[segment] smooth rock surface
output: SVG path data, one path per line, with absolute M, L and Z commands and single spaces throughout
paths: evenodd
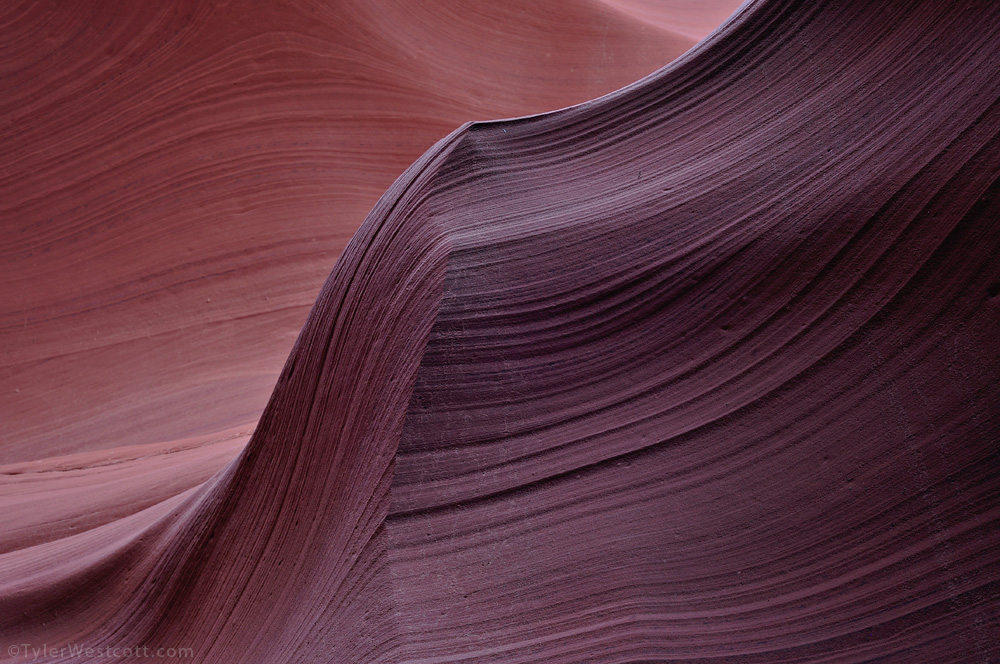
M 1000 182 L 1000 6 L 993 3 L 763 2 L 746 3 L 719 31 L 649 78 L 600 99 L 536 117 L 466 124 L 435 144 L 394 181 L 353 236 L 323 286 L 245 449 L 207 482 L 199 473 L 242 443 L 248 432 L 199 400 L 177 402 L 220 432 L 167 447 L 154 440 L 113 451 L 88 442 L 59 459 L 55 443 L 33 460 L 28 442 L 11 450 L 0 501 L 33 500 L 34 521 L 22 513 L 0 541 L 0 643 L 191 649 L 187 662 L 991 662 L 1000 658 L 1000 355 Z M 78 492 L 116 473 L 121 492 L 169 472 L 188 480 L 161 480 L 137 509 L 98 519 L 119 501 Z M 53 537 L 39 537 L 39 525 L 57 517 L 57 491 L 77 502 Z M 604 7 L 639 20 L 652 3 L 610 0 Z M 390 25 L 412 25 L 387 10 L 379 15 Z M 47 661 L 87 661 L 59 652 Z
M 0 463 L 206 435 L 255 424 L 321 284 L 349 239 L 386 187 L 429 146 L 464 122 L 553 110 L 613 91 L 665 65 L 714 28 L 739 3 L 720 0 L 705 5 L 714 21 L 690 28 L 690 13 L 679 0 L 645 19 L 600 2 L 478 2 L 438 0 L 417 3 L 365 0 L 270 2 L 131 2 L 50 0 L 6 3 L 0 11 L 0 142 L 5 156 L 0 165 L 0 394 Z M 683 22 L 673 32 L 671 15 Z

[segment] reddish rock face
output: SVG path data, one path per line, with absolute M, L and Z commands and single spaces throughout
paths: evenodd
M 463 122 L 554 110 L 612 91 L 663 66 L 716 26 L 706 25 L 691 33 L 683 8 L 665 7 L 653 22 L 598 3 L 547 2 L 544 11 L 531 2 L 386 2 L 202 3 L 24 2 L 9 6 L 3 19 L 0 140 L 8 156 L 0 166 L 0 203 L 4 232 L 0 273 L 0 407 L 3 411 L 0 463 L 206 434 L 235 427 L 251 430 L 325 275 L 380 194 L 420 153 Z M 719 23 L 736 2 L 719 2 Z M 674 13 L 684 34 L 670 31 Z
M 708 12 L 662 12 L 640 0 L 585 5 L 340 5 L 101 10 L 26 7 L 9 13 L 5 77 L 16 100 L 3 112 L 14 158 L 1 168 L 10 260 L 5 262 L 5 378 L 0 504 L 13 514 L 0 534 L 0 642 L 9 660 L 92 661 L 129 647 L 188 662 L 490 662 L 990 662 L 1000 658 L 1000 446 L 1000 271 L 1000 74 L 1000 7 L 990 3 L 757 2 L 744 6 L 720 30 L 648 79 L 595 101 L 536 117 L 464 124 L 425 152 L 389 186 L 401 166 L 463 118 L 538 111 L 594 96 L 615 76 L 636 78 L 647 60 L 676 53 L 711 26 Z M 312 280 L 351 234 L 273 385 L 274 359 L 301 318 Z M 356 233 L 350 220 L 388 186 Z M 255 429 L 261 394 L 274 389 Z

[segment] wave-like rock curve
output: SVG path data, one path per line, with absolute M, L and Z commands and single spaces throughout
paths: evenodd
M 9 157 L 0 163 L 0 283 L 0 465 L 253 428 L 328 270 L 373 205 L 404 169 L 440 138 L 470 119 L 507 117 L 556 109 L 606 94 L 656 70 L 694 45 L 689 18 L 672 25 L 675 0 L 660 6 L 656 25 L 596 0 L 505 3 L 427 0 L 417 5 L 386 0 L 298 0 L 286 3 L 209 2 L 136 3 L 107 0 L 20 0 L 0 7 L 0 141 Z M 712 0 L 711 5 L 734 9 L 736 0 Z
M 998 299 L 1000 132 L 1000 8 L 989 3 L 767 2 L 749 4 L 700 46 L 655 75 L 617 93 L 558 113 L 463 126 L 426 153 L 386 192 L 327 279 L 247 448 L 213 480 L 130 517 L 0 556 L 0 630 L 14 642 L 191 648 L 197 661 L 532 662 L 742 661 L 747 662 L 990 662 L 999 656 L 1000 529 Z

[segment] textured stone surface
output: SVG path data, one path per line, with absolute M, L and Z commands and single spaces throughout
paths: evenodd
M 106 450 L 85 443 L 70 456 L 37 459 L 13 450 L 0 501 L 19 501 L 37 485 L 36 520 L 23 510 L 0 540 L 0 630 L 5 642 L 192 649 L 194 661 L 471 662 L 991 662 L 1000 658 L 1000 447 L 1000 270 L 1000 71 L 1000 6 L 990 3 L 765 2 L 747 4 L 719 31 L 650 78 L 593 102 L 532 118 L 466 124 L 437 143 L 391 185 L 348 244 L 322 288 L 246 448 L 210 480 L 198 475 L 243 444 L 242 427 L 203 438 Z M 140 511 L 110 514 L 120 499 L 85 490 L 107 482 L 149 498 Z M 56 537 L 38 537 L 38 529 L 58 511 L 59 493 L 77 505 Z M 640 17 L 652 3 L 622 1 L 604 8 Z M 379 15 L 390 25 L 419 25 L 386 12 Z
M 553 110 L 610 92 L 660 68 L 715 26 L 701 24 L 693 34 L 682 1 L 645 20 L 603 3 L 554 0 L 545 3 L 436 0 L 417 3 L 367 0 L 271 2 L 132 2 L 5 2 L 0 12 L 0 142 L 6 156 L 0 164 L 0 400 L 0 463 L 169 440 L 240 427 L 251 430 L 323 280 L 346 243 L 384 190 L 420 153 L 464 122 Z M 738 3 L 723 0 L 715 14 L 719 21 Z

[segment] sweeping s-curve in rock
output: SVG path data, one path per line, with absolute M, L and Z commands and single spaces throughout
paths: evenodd
M 808 6 L 777 2 L 754 6 L 702 50 L 642 84 L 564 113 L 473 127 L 454 156 L 463 166 L 452 209 L 435 217 L 454 245 L 441 306 L 421 365 L 397 456 L 388 533 L 406 661 L 814 661 L 989 662 L 1000 654 L 996 593 L 1000 587 L 1000 361 L 993 342 L 1000 334 L 997 258 L 1000 253 L 1000 12 L 992 5 L 828 3 Z
M 393 186 L 345 251 L 314 306 L 258 426 L 243 453 L 214 478 L 197 489 L 132 516 L 111 525 L 87 531 L 78 540 L 39 545 L 55 553 L 40 559 L 31 547 L 0 556 L 5 571 L 31 574 L 26 588 L 11 580 L 10 592 L 0 598 L 4 610 L 0 630 L 20 643 L 80 643 L 82 629 L 89 647 L 105 650 L 127 644 L 192 649 L 198 661 L 308 661 L 319 653 L 349 661 L 382 661 L 395 645 L 391 600 L 387 587 L 384 526 L 394 454 L 420 357 L 437 309 L 450 247 L 433 223 L 412 223 L 424 203 L 420 195 L 442 159 L 431 151 Z M 126 570 L 113 584 L 115 602 L 85 602 L 88 581 L 105 585 L 108 569 Z M 68 549 L 86 564 L 73 565 L 51 582 L 40 573 Z
M 600 3 L 564 0 L 491 2 L 346 0 L 337 1 L 132 3 L 107 0 L 5 2 L 0 12 L 0 142 L 7 156 L 0 164 L 0 427 L 0 464 L 130 445 L 160 443 L 254 425 L 328 269 L 379 197 L 400 173 L 434 142 L 469 119 L 503 117 L 556 109 L 612 91 L 656 70 L 691 47 L 701 37 L 680 36 Z
M 24 642 L 191 648 L 193 661 L 478 662 L 991 662 L 1000 657 L 1000 412 L 1000 280 L 996 259 L 1000 252 L 1000 7 L 988 3 L 764 2 L 746 5 L 726 26 L 679 60 L 633 86 L 583 105 L 539 116 L 465 125 L 425 154 L 387 191 L 345 251 L 320 294 L 248 446 L 225 470 L 199 489 L 74 538 L 38 544 L 47 555 L 33 558 L 27 548 L 0 555 L 0 570 L 26 569 L 28 583 L 0 576 L 0 631 Z M 107 601 L 88 604 L 82 597 L 103 582 L 116 590 Z M 68 550 L 87 555 L 80 570 L 67 563 Z

